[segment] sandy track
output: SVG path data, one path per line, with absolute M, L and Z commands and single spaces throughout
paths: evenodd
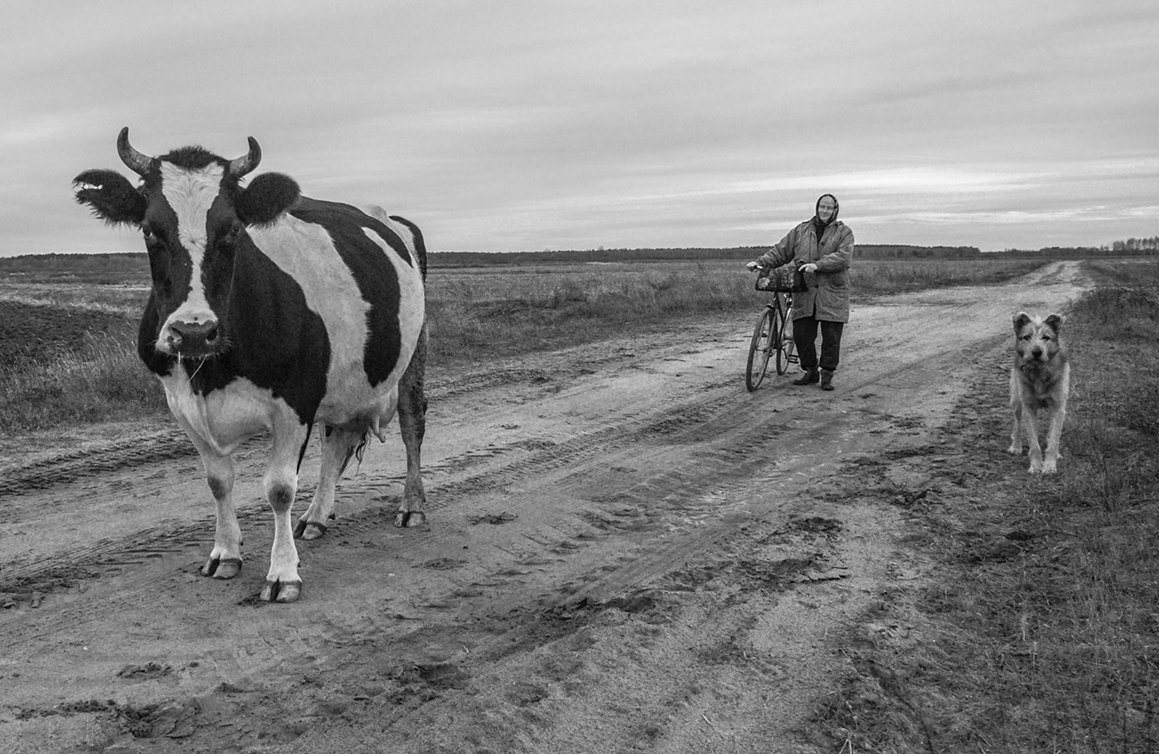
M 247 559 L 240 578 L 222 583 L 195 576 L 212 540 L 212 511 L 199 462 L 168 429 L 95 443 L 84 454 L 22 466 L 11 458 L 0 486 L 0 627 L 9 648 L 0 659 L 0 750 L 377 751 L 808 751 L 817 738 L 806 722 L 839 666 L 841 633 L 906 565 L 895 545 L 906 524 L 892 506 L 845 505 L 833 480 L 858 462 L 923 444 L 946 419 L 977 369 L 1002 369 L 1012 312 L 1060 310 L 1083 289 L 1074 263 L 1060 263 L 1015 285 L 935 291 L 856 307 L 834 393 L 795 387 L 774 374 L 752 395 L 742 385 L 749 321 L 718 320 L 428 376 L 432 411 L 424 451 L 431 526 L 402 532 L 390 526 L 405 469 L 399 440 L 373 447 L 339 489 L 336 520 L 324 540 L 300 544 L 304 599 L 294 606 L 262 606 L 254 600 L 264 578 L 272 526 L 260 493 L 263 451 L 258 442 L 244 451 L 236 489 Z M 296 510 L 304 510 L 317 475 L 316 448 L 307 456 Z

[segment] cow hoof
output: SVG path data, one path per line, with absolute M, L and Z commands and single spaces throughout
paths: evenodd
M 240 558 L 227 558 L 221 559 L 210 557 L 200 570 L 201 575 L 207 577 L 212 577 L 218 579 L 230 579 L 235 577 L 241 572 L 242 562 Z
M 292 581 L 283 582 L 275 581 L 267 581 L 260 594 L 260 600 L 264 602 L 272 602 L 285 603 L 296 602 L 300 598 L 302 586 L 302 581 Z
M 309 540 L 319 539 L 325 535 L 328 529 L 325 524 L 309 522 L 303 520 L 299 520 L 296 525 L 294 531 L 294 537 L 298 539 Z
M 416 528 L 425 525 L 427 521 L 425 512 L 421 511 L 400 511 L 396 513 L 395 526 L 401 528 Z

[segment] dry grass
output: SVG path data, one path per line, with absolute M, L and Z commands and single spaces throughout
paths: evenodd
M 767 295 L 753 290 L 754 277 L 739 262 L 714 260 L 703 262 L 571 264 L 432 270 L 428 280 L 432 357 L 483 359 L 495 355 L 557 347 L 565 344 L 602 339 L 627 327 L 662 326 L 675 317 L 692 317 L 717 312 L 736 312 L 739 316 L 757 311 Z M 854 296 L 864 299 L 870 296 L 963 284 L 975 285 L 1012 279 L 1046 264 L 1045 259 L 974 261 L 945 260 L 893 261 L 858 261 L 851 276 Z
M 1015 462 L 1002 452 L 1009 429 L 1005 395 L 1003 365 L 982 367 L 973 395 L 966 398 L 939 447 L 962 454 L 938 464 L 928 502 L 911 512 L 924 526 L 911 545 L 934 565 L 924 589 L 901 588 L 885 596 L 865 624 L 907 626 L 908 641 L 861 628 L 849 652 L 855 669 L 841 694 L 829 700 L 817 718 L 854 751 L 1153 752 L 1159 749 L 1159 497 L 1154 483 L 1159 476 L 1159 270 L 1153 262 L 1116 273 L 1109 266 L 1101 272 L 1111 286 L 1079 300 L 1067 318 L 1066 332 L 1075 360 L 1072 397 L 1058 476 L 1029 477 L 1023 459 Z
M 861 262 L 854 269 L 853 285 L 859 295 L 885 295 L 931 288 L 961 285 L 986 285 L 1004 282 L 1042 267 L 1048 260 L 1036 259 L 970 260 L 876 260 Z
M 629 327 L 663 327 L 676 318 L 735 312 L 741 319 L 758 310 L 766 295 L 753 290 L 753 279 L 740 262 L 715 260 L 700 262 L 520 265 L 431 270 L 427 284 L 432 368 L 457 360 L 476 361 L 606 338 Z M 110 285 L 66 275 L 58 268 L 42 276 L 25 271 L 0 281 L 0 306 L 11 308 L 8 330 L 0 320 L 0 347 L 26 358 L 8 359 L 0 367 L 0 429 L 13 433 L 61 425 L 129 418 L 165 411 L 159 388 L 135 356 L 136 318 L 147 292 L 139 280 Z M 854 273 L 855 296 L 1010 278 L 1046 263 L 1042 260 L 944 261 L 858 261 Z M 83 340 L 84 330 L 99 322 L 98 337 Z M 71 321 L 62 321 L 62 313 L 73 315 Z
M 115 335 L 100 333 L 87 335 L 84 344 L 78 349 L 59 352 L 41 363 L 25 363 L 19 368 L 0 369 L 0 424 L 5 430 L 17 432 L 62 425 L 72 425 L 153 415 L 165 410 L 165 402 L 157 381 L 149 376 L 138 358 L 131 337 L 123 332 Z

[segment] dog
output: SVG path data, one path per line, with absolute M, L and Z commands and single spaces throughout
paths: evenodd
M 1012 318 L 1016 340 L 1013 364 L 1010 373 L 1010 400 L 1013 413 L 1013 424 L 1009 454 L 1021 455 L 1024 436 L 1029 450 L 1029 473 L 1056 473 L 1059 454 L 1059 446 L 1066 413 L 1070 376 L 1069 357 L 1060 337 L 1062 318 L 1055 313 L 1043 318 L 1020 312 Z M 1037 415 L 1039 409 L 1045 409 L 1048 423 L 1045 457 L 1039 443 Z

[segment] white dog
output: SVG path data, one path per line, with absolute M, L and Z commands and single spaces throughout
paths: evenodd
M 1029 449 L 1030 473 L 1056 473 L 1059 454 L 1059 445 L 1066 413 L 1070 370 L 1067 353 L 1060 339 L 1061 317 L 1054 313 L 1044 319 L 1020 311 L 1012 320 L 1016 337 L 1014 358 L 1010 381 L 1010 399 L 1014 417 L 1009 453 L 1021 455 L 1024 436 Z M 1037 418 L 1038 409 L 1045 409 L 1049 421 L 1045 458 L 1039 444 Z

